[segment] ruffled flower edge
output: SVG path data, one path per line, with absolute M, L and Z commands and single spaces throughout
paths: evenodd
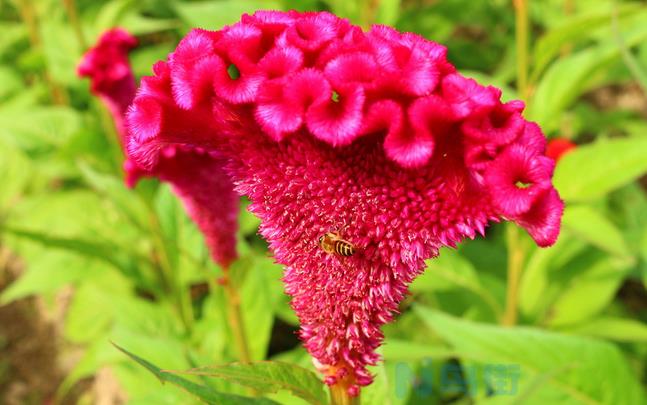
M 551 183 L 553 165 L 545 157 L 546 142 L 540 128 L 522 117 L 523 103 L 517 100 L 502 104 L 500 89 L 482 85 L 457 73 L 447 60 L 445 47 L 411 33 L 402 34 L 389 27 L 375 26 L 367 33 L 332 14 L 261 11 L 242 17 L 241 21 L 215 32 L 195 28 L 182 40 L 167 62 L 158 62 L 154 68 L 155 76 L 144 78 L 136 101 L 129 114 L 130 132 L 129 153 L 144 167 L 153 165 L 162 143 L 167 142 L 183 145 L 203 142 L 207 148 L 210 142 L 195 130 L 164 131 L 176 134 L 179 139 L 156 141 L 164 125 L 169 105 L 178 106 L 191 118 L 198 111 L 208 119 L 218 107 L 204 108 L 211 102 L 251 110 L 258 126 L 274 141 L 279 142 L 291 136 L 311 136 L 334 147 L 342 148 L 370 134 L 385 133 L 383 147 L 387 157 L 405 170 L 416 170 L 430 163 L 438 142 L 449 136 L 462 137 L 465 164 L 476 181 L 488 183 L 499 215 L 525 227 L 540 246 L 550 246 L 557 239 L 563 205 Z M 556 214 L 540 217 L 529 212 Z M 549 204 L 542 211 L 537 204 Z

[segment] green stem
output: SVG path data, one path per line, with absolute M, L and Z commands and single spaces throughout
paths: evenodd
M 70 22 L 75 32 L 79 45 L 84 52 L 87 48 L 87 44 L 78 15 L 75 0 L 63 0 L 63 3 Z
M 520 98 L 527 102 L 529 94 L 528 79 L 528 68 L 529 62 L 528 53 L 529 24 L 528 13 L 528 0 L 513 0 L 515 12 L 515 30 L 517 61 L 517 88 Z
M 9 262 L 11 257 L 11 253 L 9 249 L 1 243 L 2 241 L 0 240 L 0 286 L 7 284 Z
M 360 405 L 361 401 L 360 396 L 352 397 L 348 394 L 346 385 L 341 384 L 336 384 L 330 387 L 330 394 L 331 400 L 330 405 Z
M 243 316 L 240 303 L 241 300 L 236 287 L 229 276 L 229 268 L 223 268 L 224 275 L 222 279 L 222 284 L 226 297 L 226 303 L 229 323 L 239 354 L 240 361 L 247 363 L 251 362 L 251 358 Z
M 380 4 L 380 0 L 365 0 L 359 4 L 363 5 L 360 13 L 361 25 L 364 30 L 369 30 L 371 25 L 375 23 L 377 16 Z
M 17 0 L 16 3 L 17 7 L 22 19 L 27 27 L 29 39 L 32 48 L 42 52 L 42 42 L 40 33 L 40 29 L 38 25 L 38 19 L 34 4 L 34 2 L 25 0 Z M 44 66 L 43 77 L 45 82 L 49 88 L 52 100 L 55 104 L 63 105 L 68 103 L 68 98 L 66 92 L 55 82 L 50 73 L 47 65 Z
M 511 326 L 517 324 L 518 314 L 518 304 L 519 284 L 524 263 L 525 253 L 518 227 L 512 223 L 508 223 L 506 227 L 507 246 L 508 250 L 507 272 L 506 304 L 500 323 L 505 326 Z M 528 17 L 528 0 L 513 0 L 515 12 L 515 31 L 517 58 L 517 89 L 520 96 L 527 104 L 529 100 L 528 73 L 529 20 Z
M 504 312 L 500 323 L 505 326 L 512 326 L 517 323 L 518 315 L 518 302 L 519 284 L 524 262 L 525 252 L 520 236 L 519 229 L 514 223 L 507 223 L 506 232 L 508 252 L 507 275 L 506 304 Z

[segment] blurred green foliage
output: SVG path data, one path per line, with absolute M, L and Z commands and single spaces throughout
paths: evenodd
M 66 285 L 74 291 L 62 325 L 63 352 L 81 349 L 83 354 L 57 389 L 61 402 L 77 383 L 109 367 L 131 404 L 188 404 L 197 399 L 170 385 L 160 386 L 152 375 L 109 345 L 111 340 L 165 369 L 180 370 L 235 361 L 237 353 L 227 320 L 224 291 L 215 281 L 223 272 L 210 261 L 201 237 L 167 186 L 148 179 L 132 191 L 123 186 L 120 153 L 109 117 L 74 72 L 83 50 L 105 29 L 120 25 L 138 36 L 141 44 L 131 55 L 137 76 L 149 74 L 154 61 L 164 58 L 191 27 L 215 29 L 239 19 L 240 14 L 264 8 L 332 11 L 366 27 L 373 22 L 393 25 L 447 45 L 450 59 L 463 73 L 503 88 L 505 99 L 515 98 L 516 70 L 513 2 L 504 0 L 360 0 L 204 0 L 200 1 L 126 0 L 36 0 L 0 0 L 0 247 L 21 259 L 23 274 L 0 294 L 0 306 L 36 294 L 50 304 Z M 544 0 L 530 2 L 531 40 L 527 118 L 538 122 L 549 137 L 567 137 L 581 145 L 558 163 L 554 182 L 567 203 L 562 234 L 555 248 L 538 250 L 525 235 L 519 243 L 526 253 L 519 288 L 519 328 L 498 327 L 505 307 L 507 249 L 502 226 L 493 226 L 485 239 L 463 243 L 457 251 L 445 251 L 413 285 L 398 320 L 385 328 L 384 363 L 375 368 L 376 382 L 362 392 L 365 404 L 493 403 L 644 404 L 647 375 L 647 182 L 638 180 L 647 172 L 647 110 L 641 73 L 647 66 L 647 4 L 635 1 Z M 265 243 L 255 234 L 259 222 L 246 211 L 242 201 L 239 240 L 241 259 L 234 265 L 235 285 L 239 288 L 244 321 L 253 360 L 276 359 L 313 370 L 310 360 L 293 335 L 298 323 L 282 290 L 281 269 L 269 258 Z M 316 403 L 316 386 L 298 399 L 284 389 L 286 378 L 307 382 L 310 376 L 297 369 L 275 370 L 283 381 L 249 383 L 240 370 L 222 369 L 215 376 L 159 377 L 174 384 L 197 384 L 216 403 L 238 403 L 249 386 L 280 403 Z M 456 364 L 464 375 L 473 365 L 508 364 L 520 366 L 517 396 L 493 395 L 492 382 L 479 373 L 463 392 L 444 391 L 437 378 L 445 365 Z M 424 391 L 419 383 L 431 375 L 433 390 Z M 91 391 L 81 394 L 80 403 L 94 403 Z M 79 26 L 69 17 L 70 4 L 78 14 Z M 146 362 L 148 369 L 159 375 L 159 369 Z M 7 368 L 0 360 L 0 378 Z

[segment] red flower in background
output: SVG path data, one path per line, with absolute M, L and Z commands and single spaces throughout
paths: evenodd
M 488 222 L 505 218 L 524 227 L 541 247 L 553 244 L 558 236 L 563 204 L 551 183 L 554 162 L 545 156 L 545 140 L 538 126 L 523 119 L 521 102 L 500 103 L 500 90 L 483 86 L 458 74 L 446 58 L 446 48 L 412 33 L 402 34 L 388 27 L 374 26 L 368 34 L 329 13 L 259 12 L 219 31 L 194 30 L 184 38 L 166 62 L 156 63 L 153 77 L 145 77 L 128 116 L 130 157 L 146 168 L 158 167 L 168 147 L 197 149 L 224 156 L 237 190 L 251 199 L 250 209 L 263 221 L 259 232 L 267 239 L 277 261 L 285 266 L 286 291 L 301 322 L 301 337 L 328 383 L 353 395 L 373 380 L 366 367 L 379 361 L 375 351 L 383 339 L 380 326 L 391 320 L 410 282 L 424 270 L 424 260 L 436 256 L 440 247 L 482 234 Z M 356 247 L 350 257 L 324 251 L 317 241 L 331 231 Z M 203 177 L 195 176 L 195 189 L 209 188 Z
M 127 158 L 124 164 L 127 185 L 132 186 L 143 176 L 158 178 L 169 183 L 182 201 L 190 217 L 195 221 L 205 238 L 213 259 L 225 269 L 237 257 L 235 236 L 238 226 L 239 197 L 234 191 L 230 179 L 223 171 L 224 161 L 218 155 L 206 153 L 203 149 L 186 146 L 169 145 L 160 152 L 160 158 L 156 165 L 144 169 L 132 160 Z M 126 131 L 123 124 L 124 117 L 135 96 L 136 88 L 135 79 L 127 55 L 137 44 L 137 39 L 124 30 L 117 28 L 106 32 L 101 36 L 96 45 L 85 54 L 78 67 L 79 75 L 91 78 L 91 91 L 102 100 L 111 113 L 120 137 L 121 145 L 125 146 Z
M 121 28 L 115 28 L 104 33 L 100 38 L 95 46 L 86 53 L 76 69 L 79 76 L 91 78 L 91 92 L 102 100 L 111 113 L 122 142 L 126 132 L 123 123 L 124 116 L 135 95 L 136 83 L 128 58 L 129 52 L 137 46 L 137 39 Z
M 546 155 L 551 158 L 557 162 L 563 155 L 576 148 L 577 146 L 576 144 L 565 138 L 555 138 L 548 141 L 546 151 Z

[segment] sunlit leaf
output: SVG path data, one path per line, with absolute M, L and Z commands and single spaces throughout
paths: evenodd
M 563 329 L 568 332 L 609 339 L 622 342 L 636 342 L 647 343 L 647 324 L 633 319 L 614 317 L 599 317 L 583 323 Z
M 273 0 L 219 0 L 215 1 L 179 2 L 175 3 L 175 8 L 178 14 L 187 25 L 192 28 L 202 28 L 212 30 L 220 29 L 224 26 L 238 21 L 243 13 L 252 13 L 257 10 L 262 9 L 269 9 L 280 10 L 282 7 L 282 2 Z
M 242 363 L 235 363 L 224 365 L 202 367 L 185 372 L 186 374 L 206 376 L 225 379 L 253 389 L 262 393 L 269 393 L 281 390 L 289 390 L 295 395 L 314 405 L 326 404 L 327 400 L 323 387 L 323 382 L 312 372 L 296 365 L 274 361 L 264 361 L 266 362 Z
M 640 404 L 646 401 L 645 395 L 619 350 L 611 344 L 587 338 L 565 335 L 534 328 L 522 327 L 510 328 L 464 321 L 431 309 L 418 306 L 416 311 L 423 321 L 452 346 L 460 354 L 461 358 L 475 360 L 484 365 L 519 366 L 518 393 L 527 392 L 523 404 L 561 403 L 611 404 Z M 535 378 L 542 375 L 546 376 L 536 390 L 526 391 L 529 386 L 536 383 Z M 515 397 L 507 397 L 510 401 Z
M 383 358 L 389 361 L 421 360 L 426 358 L 443 359 L 451 358 L 457 355 L 452 349 L 439 345 L 423 344 L 416 342 L 407 341 L 396 339 L 386 339 L 384 344 L 381 349 Z
M 153 374 L 163 383 L 168 382 L 181 388 L 205 402 L 209 404 L 220 405 L 254 404 L 263 405 L 276 404 L 276 402 L 263 398 L 252 398 L 229 394 L 221 393 L 208 386 L 200 384 L 190 381 L 175 374 L 163 371 L 158 367 L 136 355 L 116 345 L 114 346 Z
M 427 268 L 424 273 L 414 280 L 411 286 L 411 291 L 440 290 L 448 290 L 454 288 L 460 288 L 470 291 L 480 298 L 491 310 L 493 314 L 497 315 L 502 312 L 500 305 L 488 289 L 483 286 L 473 265 L 467 260 L 456 254 L 447 254 L 451 252 L 445 252 L 437 257 L 427 261 Z
M 577 273 L 570 281 L 548 311 L 548 323 L 554 326 L 572 324 L 582 321 L 598 313 L 610 303 L 632 264 L 632 260 L 621 259 L 605 256 L 591 263 L 585 262 L 585 270 Z
M 583 201 L 591 200 L 602 196 L 611 191 L 636 179 L 647 171 L 647 137 L 633 137 L 624 139 L 613 139 L 580 146 L 564 156 L 557 165 L 553 181 L 562 198 L 568 202 Z
M 532 75 L 533 79 L 537 79 L 544 69 L 559 53 L 566 44 L 571 44 L 591 36 L 594 31 L 602 27 L 607 29 L 610 36 L 611 26 L 611 9 L 604 9 L 567 19 L 562 25 L 553 28 L 547 32 L 537 40 L 533 53 L 533 71 Z M 619 8 L 618 13 L 619 20 L 623 20 L 628 17 L 635 18 L 638 11 L 643 8 L 636 4 L 626 4 Z
M 88 277 L 91 271 L 98 273 L 106 271 L 105 266 L 91 265 L 91 260 L 74 255 L 67 254 L 61 251 L 48 251 L 36 257 L 29 257 L 27 267 L 23 274 L 0 293 L 0 305 L 4 305 L 19 299 L 36 294 L 47 295 L 57 291 L 63 287 Z
M 61 145 L 69 139 L 72 134 L 79 130 L 81 126 L 81 116 L 77 111 L 69 107 L 55 106 L 41 107 L 20 109 L 0 110 L 0 136 L 11 142 L 28 151 L 48 149 Z
M 605 70 L 614 62 L 618 62 L 620 55 L 620 50 L 614 40 L 610 39 L 602 44 L 576 52 L 557 61 L 550 66 L 537 85 L 532 97 L 532 101 L 527 112 L 528 118 L 539 123 L 545 131 L 550 132 L 558 129 L 563 114 L 581 95 L 603 79 Z M 647 24 L 638 23 L 623 33 L 623 38 L 627 46 L 633 46 L 647 38 Z
M 81 238 L 69 238 L 50 235 L 41 232 L 37 232 L 13 228 L 7 228 L 6 231 L 16 236 L 28 239 L 42 244 L 51 249 L 61 249 L 103 262 L 114 267 L 126 275 L 137 278 L 137 271 L 135 263 L 132 262 L 129 257 L 119 253 L 119 249 L 114 245 Z
M 279 295 L 283 294 L 283 285 L 280 279 L 282 272 L 282 266 L 275 264 L 270 258 L 262 257 L 254 257 L 243 284 L 240 289 L 242 314 L 245 328 L 248 338 L 252 360 L 260 360 L 266 357 L 274 319 L 274 307 Z
M 568 206 L 564 213 L 563 222 L 564 228 L 592 244 L 613 254 L 626 257 L 630 255 L 629 249 L 619 229 L 601 213 L 589 206 L 580 205 Z

